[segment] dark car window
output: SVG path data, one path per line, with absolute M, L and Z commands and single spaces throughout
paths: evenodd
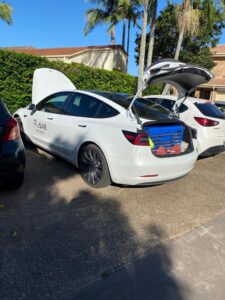
M 180 109 L 179 107 L 179 112 L 182 113 L 188 110 L 188 108 L 185 104 L 181 104 Z
M 70 100 L 70 102 L 66 110 L 66 113 L 70 115 L 75 116 L 85 117 L 94 118 L 96 115 L 102 103 L 103 102 L 91 96 L 79 93 L 74 93 L 74 94 Z
M 169 111 L 157 103 L 156 103 L 150 99 L 144 98 L 139 98 L 134 102 L 134 106 L 135 110 L 134 113 L 137 113 L 139 117 L 143 118 L 152 119 L 164 118 L 169 115 Z M 95 93 L 111 100 L 121 106 L 127 109 L 133 98 L 134 97 L 130 96 L 129 97 L 125 94 L 117 93 L 113 93 L 101 91 L 92 91 Z
M 144 98 L 138 98 L 134 103 L 134 107 L 139 117 L 149 119 L 147 118 L 153 119 L 164 118 L 169 115 L 170 112 L 165 108 L 159 104 L 152 101 L 148 99 Z
M 195 105 L 199 110 L 200 112 L 206 116 L 215 118 L 224 119 L 225 119 L 224 113 L 214 104 L 210 102 L 204 103 L 200 103 L 196 102 Z
M 225 113 L 225 103 L 223 104 L 215 103 L 218 108 L 224 113 Z
M 171 111 L 172 110 L 174 105 L 175 105 L 175 101 L 171 100 L 163 99 L 162 100 L 160 104 L 164 107 Z
M 49 113 L 54 113 L 56 114 L 61 113 L 62 110 L 69 95 L 69 93 L 57 93 L 59 94 L 52 95 L 43 100 L 40 104 L 37 105 L 37 110 Z
M 96 118 L 108 118 L 113 117 L 119 114 L 119 112 L 117 110 L 110 106 L 104 103 L 102 103 L 99 109 L 96 114 Z

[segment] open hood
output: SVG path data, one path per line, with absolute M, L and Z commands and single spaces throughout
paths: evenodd
M 73 83 L 62 73 L 56 70 L 47 68 L 39 68 L 41 69 L 36 69 L 33 76 L 32 95 L 32 103 L 37 104 L 42 100 L 48 96 L 55 93 L 68 90 L 74 90 L 76 89 Z
M 179 61 L 172 59 L 162 59 L 152 64 L 146 69 L 143 77 L 142 86 L 139 90 L 129 106 L 129 110 L 130 109 L 141 91 L 152 84 L 159 82 L 169 84 L 177 88 L 178 94 L 178 99 L 187 96 L 197 88 L 198 86 L 207 82 L 213 78 L 213 74 L 208 70 L 204 68 L 197 66 L 183 63 Z

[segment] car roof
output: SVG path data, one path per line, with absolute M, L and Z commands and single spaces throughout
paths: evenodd
M 177 96 L 171 95 L 149 95 L 151 96 L 146 96 L 143 98 L 157 98 L 161 99 L 162 98 L 166 100 L 166 99 L 176 101 L 178 99 Z M 209 100 L 199 98 L 191 97 L 187 97 L 187 100 L 186 98 L 185 102 L 188 101 L 192 102 L 192 103 L 196 102 L 201 103 L 205 103 L 211 101 Z

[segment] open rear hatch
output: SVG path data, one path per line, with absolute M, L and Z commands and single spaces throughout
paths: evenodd
M 142 85 L 130 104 L 128 111 L 131 111 L 133 104 L 138 97 L 141 91 L 151 84 L 159 82 L 170 84 L 176 88 L 178 92 L 178 98 L 177 103 L 178 107 L 185 101 L 186 97 L 190 95 L 199 85 L 207 82 L 214 77 L 211 72 L 204 68 L 183 63 L 173 59 L 161 59 L 147 68 L 143 77 Z M 159 157 L 165 157 L 185 154 L 193 151 L 193 146 L 192 139 L 196 138 L 197 134 L 195 130 L 191 128 L 181 121 L 167 118 L 169 119 L 147 122 L 142 125 L 142 130 L 148 135 L 150 147 L 153 154 Z

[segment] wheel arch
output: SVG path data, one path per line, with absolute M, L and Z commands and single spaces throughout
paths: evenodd
M 76 159 L 76 163 L 77 167 L 79 167 L 78 164 L 78 160 L 80 153 L 81 150 L 84 146 L 92 144 L 99 148 L 103 154 L 107 163 L 110 176 L 110 177 L 112 180 L 111 171 L 109 160 L 106 154 L 105 153 L 104 149 L 95 142 L 94 142 L 90 140 L 88 141 L 84 141 L 86 142 L 81 143 L 78 149 Z

